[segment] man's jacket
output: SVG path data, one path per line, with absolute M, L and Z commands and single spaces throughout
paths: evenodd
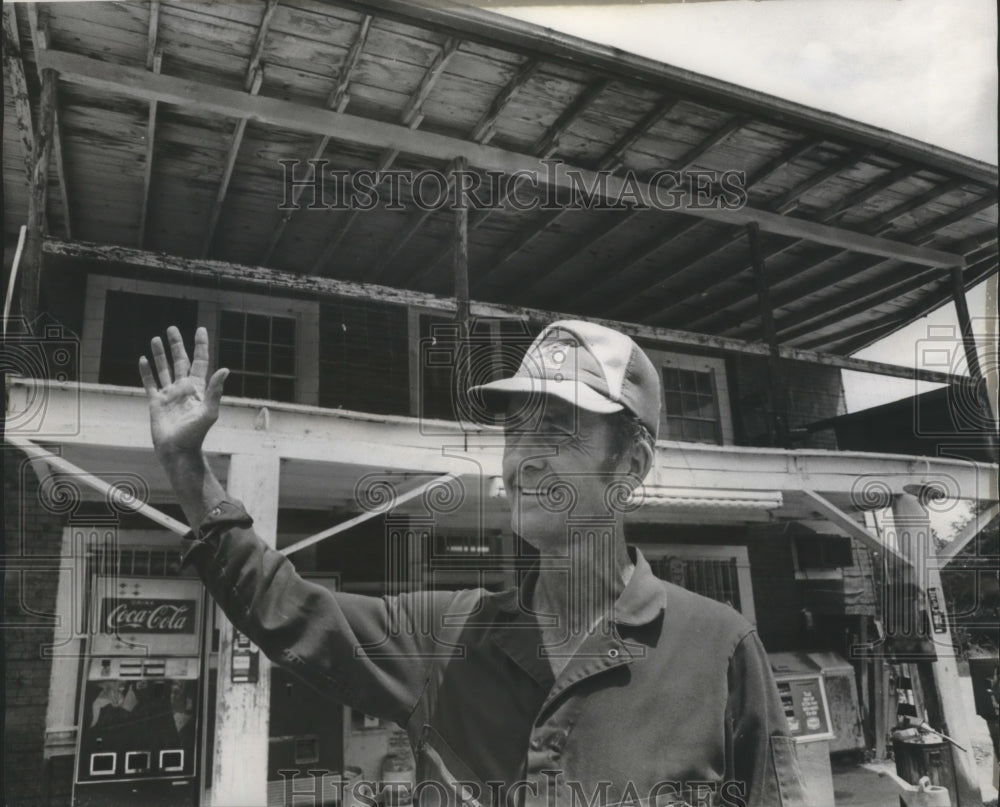
M 285 556 L 267 547 L 250 528 L 252 521 L 238 504 L 224 501 L 210 511 L 187 556 L 226 615 L 275 662 L 293 670 L 330 699 L 404 726 L 416 752 L 419 799 L 425 804 L 523 805 L 527 807 L 599 807 L 603 805 L 760 805 L 782 807 L 804 804 L 795 753 L 765 653 L 753 627 L 731 608 L 656 578 L 639 552 L 634 552 L 635 570 L 611 615 L 593 630 L 554 680 L 550 662 L 541 655 L 537 620 L 520 601 L 533 582 L 496 594 L 480 589 L 374 597 L 332 592 L 299 576 Z

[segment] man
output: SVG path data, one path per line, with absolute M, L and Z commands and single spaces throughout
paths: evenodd
M 173 376 L 160 338 L 152 340 L 155 371 L 141 358 L 140 370 L 150 401 L 152 442 L 194 530 L 188 558 L 231 620 L 270 656 L 337 700 L 405 727 L 417 755 L 418 794 L 426 804 L 465 801 L 538 807 L 634 804 L 792 805 L 802 803 L 794 750 L 764 651 L 752 627 L 733 609 L 655 578 L 646 560 L 624 542 L 624 514 L 651 466 L 660 412 L 659 376 L 650 361 L 631 339 L 610 329 L 584 322 L 562 321 L 547 327 L 529 348 L 515 377 L 473 389 L 492 411 L 505 414 L 504 485 L 511 504 L 513 530 L 538 550 L 538 562 L 517 588 L 497 594 L 476 590 L 379 598 L 329 592 L 300 578 L 286 558 L 265 546 L 250 529 L 252 521 L 239 504 L 229 500 L 200 453 L 203 439 L 218 415 L 226 369 L 207 377 L 209 349 L 204 328 L 196 333 L 194 359 L 190 364 L 178 330 L 168 330 Z

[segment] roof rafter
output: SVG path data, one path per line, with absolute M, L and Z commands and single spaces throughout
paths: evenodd
M 905 236 L 905 242 L 918 246 L 929 244 L 937 232 L 994 204 L 993 196 L 987 196 L 940 217 Z M 884 264 L 892 263 L 894 259 L 880 259 L 876 257 L 866 256 L 858 259 L 847 267 L 837 263 L 828 271 L 814 278 L 814 282 L 822 285 L 846 279 Z M 841 252 L 831 254 L 826 252 L 819 258 L 806 265 L 799 264 L 787 267 L 772 277 L 772 289 L 780 285 L 784 285 L 802 276 L 807 272 L 813 272 L 825 263 L 831 263 Z M 801 290 L 787 287 L 779 293 L 772 292 L 772 302 L 779 307 L 798 299 L 802 294 Z M 757 317 L 753 313 L 750 320 L 728 328 L 723 332 L 737 335 L 749 333 Z M 712 318 L 712 322 L 723 321 L 727 311 L 732 312 L 737 306 L 731 306 Z M 750 302 L 745 299 L 739 304 L 740 308 L 747 308 Z M 788 323 L 782 320 L 779 324 L 779 331 Z M 798 316 L 806 316 L 800 312 Z
M 425 73 L 419 86 L 409 99 L 401 114 L 401 123 L 411 129 L 416 129 L 423 121 L 422 107 L 453 56 L 458 52 L 461 42 L 454 37 L 445 41 Z M 314 264 L 313 273 L 322 274 L 330 259 L 346 238 L 359 212 L 352 209 L 343 224 L 327 243 Z M 390 252 L 394 257 L 419 229 L 433 211 L 425 211 L 418 213 L 414 220 L 408 225 L 383 255 L 375 271 L 375 277 L 381 277 L 389 263 L 386 257 Z M 388 149 L 382 153 L 376 168 L 376 176 L 390 169 L 399 155 L 399 149 Z
M 367 14 L 362 17 L 354 39 L 338 75 L 337 83 L 327 100 L 327 107 L 341 113 L 346 109 L 350 99 L 349 88 L 352 75 L 362 55 L 372 21 L 372 16 Z M 284 212 L 272 231 L 264 251 L 258 261 L 263 265 L 267 265 L 270 261 L 285 229 L 298 208 L 298 203 L 305 186 L 294 186 L 292 196 L 292 206 Z M 321 135 L 314 146 L 312 155 L 307 161 L 314 166 L 324 155 L 331 139 L 330 135 Z
M 681 99 L 672 97 L 661 100 L 634 126 L 608 150 L 604 153 L 595 166 L 596 171 L 614 171 L 614 167 L 620 160 L 625 151 L 632 146 L 676 106 Z M 475 287 L 480 288 L 485 285 L 485 281 L 499 269 L 518 252 L 560 219 L 569 213 L 571 208 L 567 207 L 554 213 L 544 215 L 515 235 L 503 248 L 501 254 L 492 261 L 490 265 L 479 273 L 475 279 Z M 609 234 L 632 219 L 633 215 L 629 214 L 601 229 L 596 238 L 588 239 L 588 245 Z M 509 282 L 504 288 L 508 289 L 515 284 Z
M 569 304 L 573 309 L 590 301 L 603 301 L 607 299 L 606 295 L 619 285 L 625 276 L 631 273 L 634 277 L 629 279 L 641 282 L 651 275 L 660 271 L 660 267 L 637 268 L 648 256 L 665 247 L 687 233 L 705 224 L 703 219 L 695 219 L 670 228 L 624 258 L 616 270 L 602 281 L 574 298 Z M 815 145 L 814 141 L 807 139 L 797 143 L 769 160 L 746 179 L 746 190 L 770 176 L 805 153 Z
M 643 294 L 622 298 L 608 310 L 613 315 L 623 315 L 627 313 L 633 318 L 640 320 L 653 315 L 658 323 L 665 320 L 662 304 L 662 294 L 671 289 L 674 297 L 684 300 L 695 285 L 700 285 L 705 278 L 694 270 L 699 262 L 741 240 L 746 233 L 741 229 L 734 232 L 727 238 L 710 243 L 704 248 L 698 251 L 683 264 L 671 270 L 666 277 L 653 287 L 646 289 Z M 774 214 L 783 215 L 796 207 L 802 195 L 858 162 L 859 155 L 851 150 L 827 166 L 802 180 L 777 199 L 767 203 L 766 210 Z M 691 274 L 699 276 L 676 288 L 679 279 Z M 638 302 L 639 308 L 634 308 Z
M 542 161 L 555 154 L 559 147 L 559 140 L 577 116 L 589 106 L 597 96 L 607 88 L 610 83 L 609 79 L 599 79 L 587 85 L 562 112 L 548 129 L 537 140 L 530 152 Z M 495 210 L 505 208 L 509 200 L 523 183 L 523 178 L 519 177 L 512 183 L 508 184 L 502 197 L 488 209 L 480 210 L 468 225 L 469 231 L 473 231 L 485 223 Z M 426 263 L 409 274 L 402 282 L 418 283 L 433 272 L 439 262 L 445 259 L 453 251 L 453 244 L 447 241 L 438 252 Z
M 673 171 L 682 172 L 688 170 L 703 156 L 714 147 L 726 140 L 745 126 L 747 122 L 746 117 L 735 117 L 696 144 L 677 161 L 668 168 Z M 616 222 L 611 226 L 599 229 L 568 256 L 553 267 L 545 269 L 535 274 L 535 278 L 526 291 L 529 293 L 570 264 L 580 255 L 584 253 L 596 242 L 635 219 L 643 212 L 640 208 L 632 211 L 623 219 Z M 501 289 L 501 294 L 508 293 L 520 279 L 516 279 Z M 549 304 L 552 297 L 551 293 L 542 305 Z
M 34 149 L 34 129 L 23 59 L 21 54 L 20 41 L 14 4 L 3 4 L 2 12 L 3 60 L 6 75 L 11 87 L 18 132 L 25 158 L 26 181 L 30 181 Z
M 426 159 L 444 161 L 464 156 L 474 167 L 505 172 L 532 171 L 543 177 L 545 165 L 537 158 L 436 133 L 425 132 L 379 121 L 334 112 L 276 98 L 253 96 L 214 85 L 149 73 L 123 64 L 114 64 L 71 53 L 48 50 L 39 55 L 40 66 L 58 71 L 61 79 L 148 101 L 154 97 L 164 102 L 232 117 L 252 117 L 262 124 L 325 135 L 374 147 L 404 149 Z M 677 211 L 729 224 L 744 224 L 755 220 L 763 231 L 857 251 L 899 258 L 925 265 L 962 265 L 962 256 L 916 247 L 747 206 L 740 209 L 704 209 L 692 203 L 692 198 L 683 196 L 678 200 Z M 600 192 L 607 198 L 618 198 L 625 186 L 623 179 L 609 176 Z M 656 206 L 655 192 L 644 182 L 628 183 L 644 203 Z M 551 183 L 558 188 L 572 187 L 565 170 L 553 172 Z M 588 185 L 598 180 L 593 171 L 573 168 Z
M 201 249 L 201 257 L 206 257 L 210 252 L 229 186 L 250 116 L 241 116 L 235 125 L 215 201 L 209 216 L 209 221 Z M 249 95 L 255 96 L 259 93 L 264 77 L 264 69 L 262 58 L 266 38 L 278 5 L 278 0 L 266 0 L 266 4 L 260 21 L 244 78 L 244 87 Z
M 535 59 L 530 58 L 525 60 L 493 99 L 487 109 L 472 130 L 468 138 L 474 142 L 485 144 L 492 139 L 496 122 L 506 106 L 530 78 L 539 65 Z
M 816 220 L 822 223 L 830 222 L 850 207 L 868 200 L 914 172 L 912 166 L 899 166 L 885 174 L 876 181 L 847 196 L 822 213 Z M 751 268 L 750 259 L 737 259 L 731 266 L 713 280 L 713 288 L 699 301 L 701 306 L 711 308 L 716 300 L 724 299 L 732 291 L 723 285 Z M 681 301 L 659 311 L 656 321 L 683 323 L 689 323 L 691 318 L 682 316 L 687 306 Z M 768 271 L 769 286 L 772 290 L 779 283 L 805 271 L 801 265 L 794 269 L 789 268 L 782 272 Z M 764 260 L 769 261 L 805 243 L 804 239 L 796 239 L 772 248 L 765 253 Z M 756 296 L 748 293 L 737 305 L 758 311 L 760 307 L 755 304 Z M 819 264 L 842 254 L 839 249 L 831 249 L 824 254 Z M 722 318 L 723 312 L 716 311 L 710 318 L 716 320 Z M 729 305 L 725 310 L 730 313 L 736 306 Z

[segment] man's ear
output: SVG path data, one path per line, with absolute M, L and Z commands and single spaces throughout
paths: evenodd
M 629 473 L 640 481 L 644 480 L 651 469 L 654 457 L 651 447 L 644 441 L 634 441 L 630 456 Z

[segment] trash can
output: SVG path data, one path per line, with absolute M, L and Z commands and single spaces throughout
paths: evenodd
M 930 779 L 931 784 L 947 788 L 953 804 L 957 802 L 958 792 L 950 745 L 935 734 L 921 734 L 916 727 L 895 732 L 892 738 L 893 752 L 897 774 L 906 781 L 916 785 L 924 775 Z

